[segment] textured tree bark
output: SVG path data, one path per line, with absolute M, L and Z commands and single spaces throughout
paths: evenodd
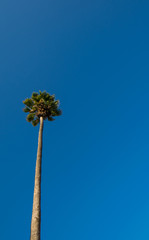
M 31 223 L 31 227 L 30 240 L 40 240 L 40 232 L 41 214 L 41 169 L 42 151 L 42 142 L 43 124 L 43 117 L 40 117 L 40 124 L 38 140 L 38 145 L 37 156 L 35 174 L 35 181 L 34 190 L 33 203 L 32 218 Z

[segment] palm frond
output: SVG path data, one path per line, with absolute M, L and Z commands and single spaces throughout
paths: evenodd
M 28 107 L 32 108 L 32 107 L 34 104 L 33 100 L 28 98 L 24 100 L 23 103 Z
M 35 114 L 36 113 L 31 113 L 29 114 L 28 114 L 27 118 L 26 118 L 28 122 L 30 122 L 34 120 Z
M 58 116 L 62 115 L 62 111 L 59 109 L 55 109 L 57 110 L 52 111 L 52 116 Z
M 38 118 L 34 120 L 33 119 L 32 124 L 33 126 L 37 126 L 39 122 L 39 118 Z
M 42 96 L 38 94 L 37 96 L 32 96 L 32 98 L 36 104 L 37 103 L 40 101 L 41 97 Z
M 54 121 L 55 119 L 53 117 L 49 116 L 48 117 L 48 121 Z
M 32 95 L 32 97 L 37 97 L 38 95 L 38 93 L 37 92 L 33 92 Z
M 30 111 L 30 113 L 35 113 L 37 111 L 37 107 L 35 106 L 34 105 Z
M 30 112 L 31 109 L 28 107 L 26 107 L 22 110 L 25 112 Z
M 50 94 L 48 92 L 44 98 L 46 102 L 49 102 L 50 100 Z

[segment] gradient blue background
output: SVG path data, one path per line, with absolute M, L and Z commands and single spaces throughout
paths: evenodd
M 141 240 L 149 240 L 149 234 L 149 1 L 145 0 L 98 0 L 88 1 L 54 0 L 50 1 L 28 0 L 0 0 L 0 91 L 1 113 L 0 130 L 1 134 L 0 143 L 0 189 L 0 240 L 6 240 L 10 239 L 21 240 L 29 239 L 33 192 L 38 130 L 25 121 L 26 114 L 22 112 L 23 105 L 21 101 L 30 96 L 33 91 L 46 90 L 60 99 L 63 115 L 54 122 L 45 122 L 42 173 L 42 212 L 41 239 L 46 240 Z

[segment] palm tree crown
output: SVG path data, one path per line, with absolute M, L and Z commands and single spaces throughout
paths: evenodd
M 32 123 L 33 126 L 36 126 L 40 121 L 40 117 L 43 117 L 44 120 L 48 119 L 50 121 L 56 120 L 53 117 L 61 115 L 62 112 L 61 111 L 59 108 L 59 100 L 55 100 L 55 96 L 53 95 L 51 95 L 45 91 L 41 92 L 40 90 L 39 93 L 35 92 L 33 92 L 31 98 L 27 98 L 22 102 L 26 105 L 24 109 L 23 110 L 24 112 L 28 112 L 29 113 L 27 116 L 27 121 Z

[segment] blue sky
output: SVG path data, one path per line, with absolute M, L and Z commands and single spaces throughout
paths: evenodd
M 1 160 L 0 177 L 1 187 L 0 210 L 1 215 L 0 222 L 0 239 L 7 239 L 24 240 L 29 239 L 34 179 L 34 173 L 37 147 L 38 127 L 32 127 L 25 119 L 25 114 L 22 110 L 23 106 L 22 102 L 26 97 L 30 97 L 33 91 L 46 90 L 60 100 L 63 115 L 51 123 L 45 121 L 44 130 L 44 137 L 42 175 L 42 212 L 41 239 L 64 240 L 110 240 L 149 240 L 149 110 L 149 14 L 149 2 L 145 0 L 139 1 L 121 0 L 65 1 L 36 1 L 0 0 L 0 65 L 1 135 Z

